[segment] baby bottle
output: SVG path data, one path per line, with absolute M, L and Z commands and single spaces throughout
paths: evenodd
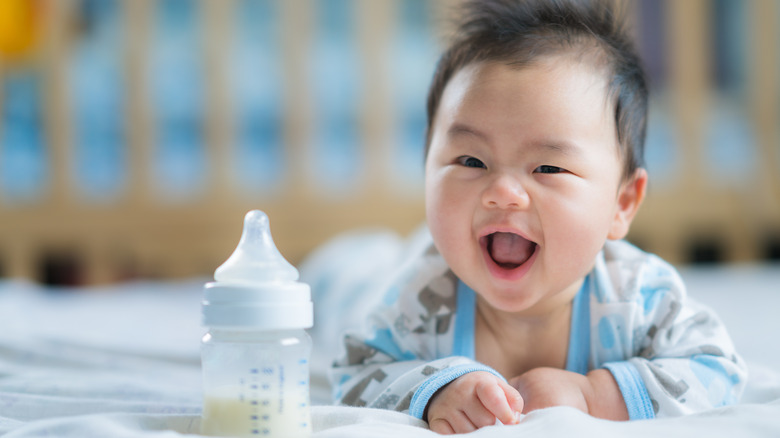
M 298 271 L 282 257 L 272 240 L 267 214 L 255 209 L 245 216 L 242 236 L 235 252 L 215 271 L 215 281 L 205 284 L 203 307 L 203 324 L 209 328 L 202 341 L 203 397 L 202 434 L 239 437 L 308 437 L 311 433 L 309 397 L 309 361 L 311 350 L 311 339 L 304 329 L 313 326 L 313 313 L 309 286 L 298 281 Z

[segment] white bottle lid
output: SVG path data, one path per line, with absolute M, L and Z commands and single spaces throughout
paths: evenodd
M 237 329 L 274 330 L 310 328 L 313 324 L 313 309 L 309 285 L 298 281 L 299 273 L 279 252 L 271 236 L 268 216 L 262 211 L 254 210 L 247 213 L 240 242 L 231 256 L 215 272 L 215 281 L 205 284 L 202 307 L 203 325 L 211 327 L 221 327 Z

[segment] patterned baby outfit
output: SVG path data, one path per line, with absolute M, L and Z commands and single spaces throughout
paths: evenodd
M 572 318 L 566 369 L 583 374 L 594 369 L 605 368 L 611 372 L 618 384 L 632 420 L 681 415 L 735 403 L 743 390 L 747 375 L 746 364 L 735 352 L 726 330 L 712 311 L 686 297 L 685 288 L 674 268 L 656 256 L 644 252 L 624 241 L 608 241 L 572 303 Z M 474 351 L 475 293 L 454 275 L 431 243 L 408 261 L 386 288 L 382 305 L 371 315 L 364 334 L 350 333 L 344 337 L 345 353 L 335 362 L 332 375 L 335 399 L 341 404 L 398 410 L 422 418 L 428 403 L 437 390 L 458 377 L 473 371 L 488 371 L 503 379 L 496 371 L 476 361 Z

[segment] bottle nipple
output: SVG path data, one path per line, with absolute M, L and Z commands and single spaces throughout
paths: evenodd
M 268 216 L 260 210 L 253 210 L 246 214 L 241 238 L 234 252 L 215 272 L 214 281 L 205 284 L 202 311 L 204 325 L 212 327 L 235 327 L 269 330 L 308 328 L 313 325 L 313 307 L 309 285 L 298 281 L 299 271 L 287 261 L 278 250 L 271 236 Z
M 216 281 L 228 283 L 258 283 L 296 281 L 299 276 L 297 269 L 288 262 L 281 254 L 277 248 L 271 236 L 269 218 L 265 213 L 259 210 L 252 210 L 246 214 L 241 238 L 236 248 L 230 257 L 220 266 L 216 270 L 214 277 Z

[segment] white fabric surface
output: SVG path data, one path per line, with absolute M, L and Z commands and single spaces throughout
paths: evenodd
M 128 284 L 99 289 L 51 290 L 18 281 L 0 281 L 0 437 L 169 437 L 199 434 L 201 405 L 199 340 L 205 330 L 200 326 L 200 303 L 204 278 L 175 283 L 153 282 Z M 470 435 L 481 437 L 599 437 L 780 436 L 780 319 L 775 315 L 780 307 L 780 266 L 742 266 L 681 270 L 692 295 L 716 309 L 730 330 L 737 346 L 752 368 L 748 389 L 741 404 L 688 417 L 628 423 L 615 423 L 594 419 L 571 409 L 555 408 L 530 414 L 519 425 L 487 427 Z M 366 313 L 376 297 L 369 292 L 379 285 L 393 262 L 405 254 L 403 242 L 390 233 L 366 232 L 345 236 L 319 250 L 302 266 L 303 277 L 311 282 L 315 292 L 315 327 L 311 332 L 315 345 L 312 380 L 313 415 L 314 437 L 435 437 L 422 422 L 400 413 L 367 409 L 328 406 L 327 366 L 338 342 L 337 332 Z

